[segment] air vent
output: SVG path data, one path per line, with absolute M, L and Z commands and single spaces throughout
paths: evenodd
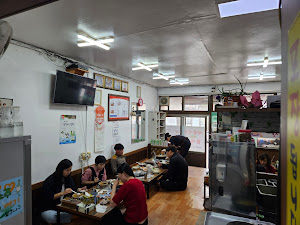
M 169 97 L 159 97 L 159 105 L 162 106 L 168 106 L 169 104 Z

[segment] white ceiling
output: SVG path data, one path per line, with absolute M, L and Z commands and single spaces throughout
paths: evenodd
M 123 0 L 106 1 L 102 0 L 63 0 L 10 17 L 6 19 L 12 26 L 14 31 L 13 38 L 20 41 L 55 52 L 122 75 L 159 87 L 170 87 L 167 80 L 152 80 L 152 72 L 142 70 L 134 71 L 130 70 L 140 61 L 151 64 L 158 63 L 159 67 L 153 71 L 164 73 L 175 73 L 177 77 L 189 77 L 191 85 L 219 84 L 236 83 L 235 75 L 245 82 L 249 74 L 260 74 L 262 70 L 266 74 L 278 74 L 277 78 L 263 81 L 280 81 L 280 65 L 273 65 L 266 68 L 258 67 L 246 67 L 247 62 L 260 61 L 267 55 L 270 59 L 281 59 L 281 39 L 277 10 L 219 19 L 217 8 L 213 0 Z M 95 38 L 100 38 L 106 36 L 115 36 L 115 42 L 111 44 L 111 50 L 107 51 L 96 47 L 77 48 L 77 31 L 83 31 Z M 250 80 L 247 82 L 257 82 L 257 80 Z

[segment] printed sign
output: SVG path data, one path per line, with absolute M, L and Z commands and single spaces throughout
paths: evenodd
M 59 144 L 65 144 L 76 143 L 76 115 L 61 115 L 60 120 L 60 129 Z
M 294 22 L 289 31 L 288 36 L 289 47 L 288 52 L 288 104 L 287 127 L 287 186 L 286 188 L 287 192 L 286 225 L 294 225 L 299 224 L 300 218 L 300 208 L 298 203 L 299 197 L 296 195 L 299 194 L 300 186 L 300 179 L 298 175 L 300 171 L 298 164 L 297 158 L 300 153 L 300 135 L 299 131 L 300 125 L 299 121 L 300 105 L 299 99 L 300 83 L 300 79 L 299 75 L 300 69 L 300 45 L 299 41 L 300 37 L 300 14 L 298 14 Z
M 0 182 L 0 223 L 15 216 L 21 212 L 23 211 L 23 181 L 23 177 L 19 177 Z
M 94 137 L 95 145 L 95 152 L 99 152 L 104 151 L 104 138 L 105 134 L 104 131 L 105 126 L 104 117 L 105 110 L 102 106 L 98 106 L 95 110 L 95 133 Z
M 190 151 L 203 152 L 204 154 L 205 150 L 205 127 L 190 127 L 186 126 L 184 129 L 184 136 L 188 137 L 191 143 Z
M 130 98 L 125 96 L 111 95 L 109 95 L 109 101 L 108 105 L 109 109 L 109 115 L 108 119 L 109 121 L 124 120 L 129 120 L 129 102 Z

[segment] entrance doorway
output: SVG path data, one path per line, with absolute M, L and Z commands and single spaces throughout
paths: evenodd
M 191 147 L 188 154 L 186 157 L 187 164 L 191 166 L 206 167 L 206 148 L 207 120 L 207 116 L 168 116 L 166 119 L 166 132 L 173 136 L 177 135 L 181 135 L 185 136 L 189 138 L 191 142 Z

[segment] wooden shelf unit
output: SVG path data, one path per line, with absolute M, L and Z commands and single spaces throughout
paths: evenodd
M 249 108 L 245 109 L 241 108 L 220 108 L 216 107 L 215 112 L 279 112 L 282 110 L 279 108 L 264 108 L 260 109 L 258 108 Z

